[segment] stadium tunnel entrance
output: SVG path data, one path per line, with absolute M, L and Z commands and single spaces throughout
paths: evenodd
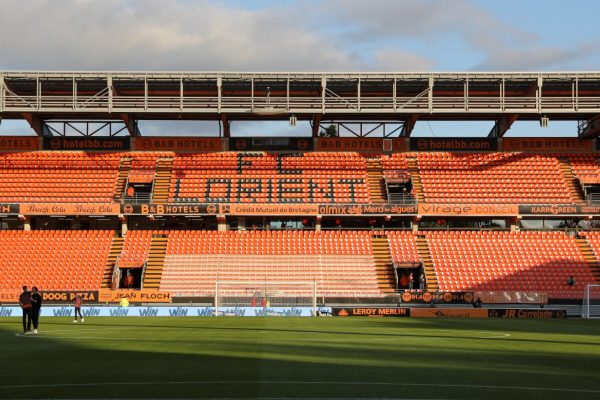
M 121 278 L 119 284 L 119 288 L 132 289 L 141 289 L 142 278 L 143 274 L 143 268 L 141 267 L 136 268 L 130 267 L 120 268 L 120 273 Z

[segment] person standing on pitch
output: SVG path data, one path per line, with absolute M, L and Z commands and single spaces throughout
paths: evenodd
M 38 334 L 38 326 L 42 303 L 42 295 L 38 292 L 38 288 L 34 286 L 32 289 L 31 297 L 32 307 L 32 317 L 31 315 L 34 330 L 33 331 L 34 334 Z
M 23 334 L 31 334 L 31 326 L 32 308 L 31 295 L 27 288 L 27 286 L 23 286 L 23 291 L 19 297 L 19 303 L 22 309 L 23 313 L 22 319 L 23 329 Z
M 129 302 L 127 298 L 126 297 L 122 297 L 119 303 L 119 306 L 124 308 L 129 307 Z
M 84 322 L 84 318 L 81 312 L 81 308 L 83 300 L 82 297 L 81 293 L 77 293 L 75 297 L 74 308 L 75 313 L 73 323 L 77 323 L 78 321 L 77 317 L 79 316 L 81 319 L 82 324 Z

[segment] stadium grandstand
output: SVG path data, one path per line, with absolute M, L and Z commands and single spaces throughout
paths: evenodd
M 15 294 L 23 284 L 51 292 L 93 292 L 123 289 L 169 294 L 171 301 L 215 304 L 220 282 L 277 282 L 277 297 L 297 296 L 295 282 L 313 282 L 319 304 L 397 304 L 420 293 L 468 293 L 472 297 L 503 297 L 501 303 L 580 304 L 587 285 L 600 284 L 600 122 L 600 75 L 591 73 L 471 73 L 449 74 L 176 73 L 0 72 L 0 119 L 26 119 L 38 136 L 0 136 L 0 236 L 4 250 L 0 255 L 0 282 L 4 300 Z M 311 121 L 312 135 L 304 137 L 240 137 L 231 131 L 231 120 Z M 496 120 L 495 128 L 479 137 L 410 137 L 416 121 L 475 120 Z M 140 119 L 175 119 L 219 121 L 219 132 L 201 132 L 189 137 L 144 137 L 137 123 Z M 514 121 L 581 120 L 578 138 L 503 137 Z M 380 126 L 381 135 L 361 129 L 366 123 Z M 340 126 L 356 128 L 353 135 L 340 136 Z M 239 286 L 240 298 L 251 289 Z

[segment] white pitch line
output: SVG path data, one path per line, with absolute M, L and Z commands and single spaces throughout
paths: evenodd
M 75 336 L 54 336 L 55 333 L 97 332 L 114 331 L 119 331 L 135 328 L 125 326 L 123 327 L 99 328 L 77 328 L 58 330 L 43 331 L 43 336 L 48 336 L 57 339 L 106 339 L 114 340 L 119 338 L 91 337 Z M 394 334 L 398 337 L 386 338 L 366 338 L 346 339 L 328 339 L 324 338 L 310 339 L 277 339 L 283 341 L 292 341 L 296 342 L 301 341 L 337 342 L 392 341 L 405 340 L 405 338 L 415 334 L 410 332 Z M 464 336 L 460 337 L 450 336 L 445 337 L 435 336 L 419 335 L 420 338 L 426 338 L 439 340 L 482 339 L 501 339 L 511 337 L 512 334 L 494 331 L 471 331 L 472 334 L 480 334 L 483 336 Z M 136 338 L 126 338 L 120 337 L 124 340 L 139 339 L 157 340 L 165 338 L 147 337 L 143 336 L 144 327 L 141 329 L 136 329 Z M 227 338 L 219 337 L 220 340 L 226 340 L 249 341 L 261 339 L 263 337 L 253 338 Z M 206 336 L 212 338 L 215 332 L 194 332 L 195 337 Z M 269 331 L 262 331 L 253 333 L 257 334 L 288 334 L 291 332 Z M 313 332 L 312 335 L 341 335 L 345 332 L 333 333 L 329 333 Z M 148 330 L 151 331 L 158 329 L 173 329 L 169 327 L 149 327 Z M 370 336 L 374 334 L 368 333 L 356 332 L 355 335 Z M 442 329 L 435 332 L 455 332 L 451 330 Z M 41 337 L 38 335 L 28 335 L 25 337 Z M 202 329 L 202 327 L 188 329 Z M 19 333 L 15 336 L 24 336 Z M 268 339 L 272 340 L 272 336 Z
M 227 341 L 256 341 L 267 340 L 271 341 L 275 340 L 279 342 L 299 342 L 346 343 L 382 342 L 406 341 L 407 336 L 400 335 L 394 338 L 367 338 L 345 339 L 313 338 L 315 339 L 275 339 L 271 337 L 239 338 L 233 337 L 229 338 L 223 337 L 214 337 L 211 335 L 197 335 L 196 337 L 204 340 Z M 146 340 L 169 341 L 180 341 L 180 338 L 151 337 L 140 335 L 132 337 L 113 337 L 83 336 L 52 336 L 47 337 L 52 339 L 95 340 L 107 340 L 111 341 L 124 340 Z M 497 338 L 501 339 L 510 337 L 510 334 L 502 334 L 502 336 L 476 337 L 440 337 L 420 336 L 420 338 L 427 338 L 433 340 L 453 340 L 492 339 Z M 18 336 L 43 338 L 44 336 L 40 334 L 36 335 L 29 335 L 25 336 L 21 334 L 15 334 Z
M 96 328 L 80 328 L 75 328 L 60 330 L 54 330 L 44 331 L 45 334 L 51 334 L 59 332 L 80 332 L 84 331 L 87 332 L 91 332 L 100 331 L 100 332 L 116 330 L 121 330 L 121 328 L 102 328 L 104 329 Z
M 143 327 L 145 326 L 135 327 L 127 326 L 103 328 L 79 328 L 79 325 L 70 329 L 64 329 L 43 331 L 43 335 L 62 339 L 79 338 L 75 336 L 66 336 L 60 337 L 52 335 L 59 332 L 63 333 L 66 332 L 70 333 L 79 332 L 97 332 L 112 331 L 135 330 L 136 334 L 140 334 L 146 330 L 150 331 L 159 330 L 172 330 L 172 327 Z M 511 337 L 512 334 L 495 331 L 470 331 L 471 334 L 479 334 L 482 336 L 466 336 L 458 338 L 453 336 L 444 337 L 423 335 L 417 332 L 408 332 L 393 334 L 399 337 L 410 337 L 408 336 L 419 334 L 419 337 L 426 337 L 432 339 L 442 340 L 447 339 L 501 339 Z M 282 331 L 255 331 L 254 334 L 270 334 L 268 335 L 297 333 L 315 335 L 342 335 L 346 332 L 328 332 L 324 333 L 320 332 Z M 382 338 L 360 339 L 357 338 L 356 341 L 390 341 L 401 340 L 398 338 Z M 215 332 L 195 332 L 194 336 L 203 336 L 201 335 L 213 336 Z M 378 333 L 374 332 L 354 332 L 355 335 L 360 335 L 369 336 Z M 447 329 L 436 329 L 435 332 L 450 332 L 456 334 L 455 330 Z M 185 327 L 181 329 L 196 330 L 203 330 L 202 326 L 197 327 Z M 341 339 L 339 340 L 329 339 L 329 341 L 344 341 L 350 342 L 355 340 L 347 340 Z M 309 339 L 295 339 L 292 341 L 313 341 Z M 328 341 L 327 339 L 318 339 L 315 341 Z M 22 336 L 20 333 L 15 336 Z M 29 336 L 26 337 L 33 337 L 33 335 Z
M 334 381 L 178 381 L 130 382 L 114 382 L 80 383 L 46 384 L 20 385 L 12 385 L 0 386 L 0 389 L 17 389 L 40 388 L 69 387 L 88 387 L 132 385 L 141 386 L 164 385 L 225 385 L 230 384 L 247 385 L 251 384 L 274 385 L 342 385 L 362 386 L 417 387 L 461 388 L 479 389 L 541 391 L 557 392 L 578 393 L 600 394 L 600 390 L 560 388 L 512 386 L 488 385 L 454 384 L 414 383 L 380 382 L 358 382 L 354 381 L 350 382 Z
M 242 397 L 210 397 L 211 400 L 241 400 L 239 399 L 248 400 L 315 400 L 315 397 L 298 397 Z M 437 398 L 429 397 L 425 398 L 385 397 L 377 397 L 376 400 L 450 400 L 446 398 Z M 374 398 L 368 397 L 361 398 L 353 397 L 326 397 L 327 400 L 354 400 L 361 399 L 370 400 Z M 168 400 L 195 400 L 199 397 L 169 397 Z M 114 398 L 110 397 L 111 400 L 130 400 L 130 398 Z M 158 398 L 148 398 L 151 399 L 160 399 Z M 323 397 L 317 397 L 320 399 Z

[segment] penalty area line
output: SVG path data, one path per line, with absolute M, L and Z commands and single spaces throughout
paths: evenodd
M 483 389 L 502 390 L 514 390 L 550 392 L 583 393 L 600 394 L 600 390 L 540 387 L 511 386 L 489 385 L 453 384 L 417 383 L 377 382 L 363 382 L 323 381 L 162 381 L 164 382 L 157 381 L 153 382 L 108 382 L 86 383 L 68 383 L 17 385 L 12 385 L 0 386 L 0 389 L 26 389 L 37 388 L 78 387 L 119 386 L 127 385 L 140 386 L 167 385 L 232 385 L 253 385 L 257 384 L 268 385 L 335 385 L 354 386 L 409 387 L 455 388 Z

